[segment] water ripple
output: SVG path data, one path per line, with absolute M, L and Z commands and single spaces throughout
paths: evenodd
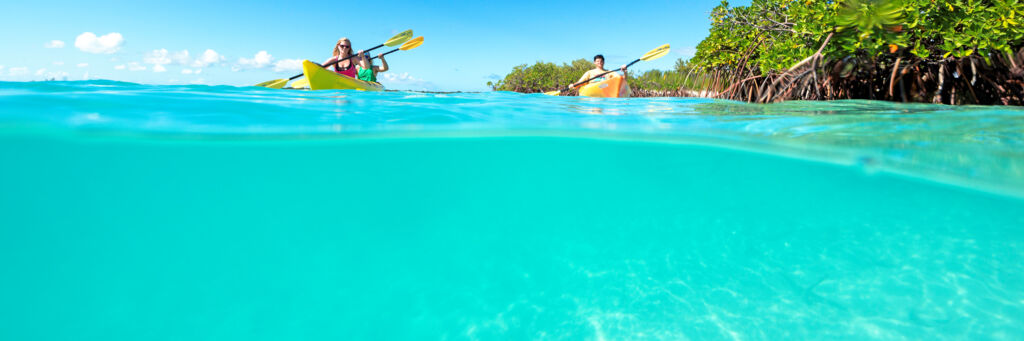
M 135 136 L 242 137 L 246 139 L 298 139 L 366 136 L 511 135 L 533 134 L 563 136 L 617 137 L 641 140 L 700 143 L 830 161 L 891 171 L 1024 196 L 1024 110 L 1014 107 L 952 106 L 855 100 L 827 102 L 798 101 L 766 105 L 697 98 L 596 99 L 502 92 L 474 93 L 363 92 L 349 91 L 289 91 L 250 87 L 190 85 L 147 85 L 110 81 L 81 81 L 77 82 L 0 82 L 0 132 L 25 131 L 27 127 L 50 130 L 126 133 Z

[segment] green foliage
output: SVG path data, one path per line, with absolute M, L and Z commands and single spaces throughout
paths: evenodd
M 577 59 L 568 64 L 557 65 L 553 63 L 537 62 L 530 67 L 525 64 L 514 67 L 510 73 L 496 83 L 487 83 L 493 90 L 506 91 L 526 92 L 530 93 L 548 91 L 567 86 L 576 81 L 585 72 L 593 68 L 593 63 L 583 59 Z
M 681 88 L 683 84 L 685 75 L 674 71 L 650 70 L 630 80 L 631 87 L 639 89 L 656 90 L 675 90 Z
M 786 69 L 815 52 L 829 34 L 835 35 L 822 52 L 827 58 L 839 59 L 851 56 L 871 58 L 915 57 L 928 60 L 936 60 L 952 56 L 961 58 L 979 53 L 987 62 L 994 54 L 1007 53 L 1024 44 L 1024 26 L 1020 17 L 1024 12 L 1024 0 L 753 0 L 749 6 L 730 7 L 726 0 L 711 12 L 712 27 L 708 36 L 698 46 L 693 62 L 700 67 L 727 70 L 738 67 L 742 63 L 765 74 Z
M 666 71 L 656 70 L 649 70 L 640 75 L 630 79 L 631 87 L 637 89 L 650 90 L 671 91 L 683 89 L 704 89 L 707 85 L 706 77 L 691 63 L 682 59 L 677 59 L 674 69 Z

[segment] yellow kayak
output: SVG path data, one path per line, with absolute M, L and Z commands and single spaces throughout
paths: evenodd
M 366 91 L 380 91 L 384 89 L 380 83 L 364 81 L 336 73 L 326 69 L 306 59 L 303 63 L 303 72 L 308 82 L 310 90 L 348 89 Z
M 624 82 L 622 77 L 612 77 L 596 83 L 590 83 L 579 88 L 579 96 L 596 97 L 606 97 L 610 98 L 621 97 L 629 97 L 631 92 L 627 82 Z

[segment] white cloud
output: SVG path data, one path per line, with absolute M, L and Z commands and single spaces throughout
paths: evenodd
M 61 66 L 65 64 L 63 61 L 56 61 L 52 63 L 53 65 L 57 66 Z
M 275 62 L 273 71 L 277 72 L 288 71 L 302 71 L 302 60 L 298 59 L 285 59 Z
M 124 39 L 120 33 L 111 33 L 98 37 L 93 32 L 85 32 L 78 36 L 75 41 L 75 47 L 76 47 L 85 52 L 99 54 L 110 54 L 119 50 L 124 43 Z
M 406 72 L 401 74 L 385 73 L 379 74 L 378 78 L 390 88 L 398 88 L 412 90 L 437 90 L 438 88 L 435 84 L 412 76 Z
M 140 64 L 136 62 L 131 62 L 126 65 L 124 64 L 118 65 L 114 67 L 114 69 L 119 70 L 123 70 L 127 69 L 130 71 L 142 71 L 147 69 L 147 67 Z
M 273 58 L 270 54 L 265 51 L 259 51 L 252 59 L 244 58 L 240 58 L 237 63 L 245 67 L 256 68 L 261 68 L 265 67 L 269 65 L 273 62 Z
M 415 78 L 411 76 L 406 72 L 404 72 L 400 74 L 388 73 L 382 73 L 378 75 L 384 80 L 393 81 L 397 81 L 415 79 Z
M 198 75 L 199 74 L 202 72 L 202 69 L 198 69 L 196 70 L 195 70 L 194 74 Z
M 187 74 L 185 75 L 193 74 L 194 72 L 193 70 L 189 69 L 182 69 L 181 72 L 181 74 Z
M 160 49 L 158 50 L 154 50 L 146 54 L 143 59 L 143 63 L 158 65 L 164 65 L 172 63 L 168 50 L 164 49 Z
M 40 69 L 38 69 L 35 73 L 36 76 L 40 76 L 44 74 L 46 71 L 45 67 Z
M 52 79 L 67 80 L 68 76 L 70 75 L 66 72 L 61 71 L 57 72 L 49 72 L 46 74 L 45 79 Z
M 26 75 L 29 73 L 29 69 L 26 67 L 13 67 L 8 70 L 10 76 L 17 76 Z
M 0 71 L 2 71 L 5 67 L 6 66 L 0 65 Z
M 46 48 L 62 48 L 66 45 L 63 41 L 57 40 L 52 40 L 52 41 L 45 43 L 44 46 Z
M 170 58 L 176 63 L 182 65 L 187 65 L 190 59 L 189 52 L 186 50 L 181 50 L 183 51 L 174 52 L 170 54 Z
M 206 67 L 210 65 L 222 62 L 226 59 L 225 58 L 212 49 L 208 49 L 203 52 L 203 54 L 197 57 L 191 65 L 193 67 Z
M 142 62 L 154 65 L 153 70 L 156 72 L 162 72 L 166 71 L 165 65 L 175 64 L 186 65 L 190 61 L 189 52 L 185 50 L 175 52 L 171 52 L 166 49 L 160 49 L 156 50 L 153 50 L 145 55 Z
M 43 76 L 43 79 L 51 80 L 67 80 L 69 76 L 68 72 L 59 71 L 45 72 L 42 73 L 37 71 L 36 76 Z M 45 71 L 45 69 L 40 70 Z
M 690 58 L 694 56 L 697 50 L 695 47 L 686 46 L 679 49 L 673 50 L 674 53 L 684 58 Z
M 90 64 L 86 63 L 80 63 L 76 65 L 76 66 L 80 68 L 86 67 Z

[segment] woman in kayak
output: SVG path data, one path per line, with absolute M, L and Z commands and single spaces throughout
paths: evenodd
M 383 54 L 380 54 L 376 57 L 379 58 L 382 64 L 381 66 L 375 66 L 372 59 L 368 53 L 364 53 L 362 59 L 365 60 L 368 67 L 359 66 L 358 77 L 361 80 L 371 82 L 377 82 L 377 73 L 381 72 L 385 72 L 389 70 L 388 64 Z
M 595 68 L 584 73 L 582 77 L 576 82 L 570 85 L 570 87 L 576 87 L 581 85 L 586 80 L 598 76 L 608 71 L 604 69 L 604 59 L 603 55 L 599 54 L 593 58 Z M 598 83 L 608 78 L 616 77 L 620 77 L 617 73 L 612 72 L 592 80 L 588 83 Z M 625 77 L 627 68 L 624 64 L 619 70 L 624 73 L 621 77 Z M 626 83 L 624 78 L 623 83 L 624 85 Z
M 333 56 L 321 65 L 327 65 L 337 60 L 343 61 L 339 62 L 333 65 L 333 70 L 337 73 L 353 78 L 357 78 L 357 65 L 363 65 L 368 62 L 362 58 L 363 52 L 362 50 L 354 54 L 352 52 L 352 45 L 349 39 L 344 37 L 339 39 L 332 53 Z M 352 56 L 353 57 L 346 60 L 342 60 L 342 59 Z

